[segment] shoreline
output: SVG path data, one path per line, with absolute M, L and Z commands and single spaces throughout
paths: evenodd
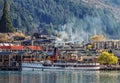
M 100 70 L 120 70 L 120 65 L 116 65 L 118 66 L 108 66 L 110 67 L 102 66 L 100 68 Z

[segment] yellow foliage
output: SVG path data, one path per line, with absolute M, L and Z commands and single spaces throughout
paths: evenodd
M 0 34 L 0 42 L 4 42 L 9 41 L 12 39 L 6 34 Z
M 109 65 L 113 64 L 117 64 L 118 62 L 118 58 L 113 54 L 106 51 L 102 52 L 100 56 L 98 58 L 98 62 L 102 64 L 111 64 Z
M 89 44 L 88 46 L 87 44 L 87 49 L 89 49 L 93 47 L 93 45 Z
M 15 32 L 15 34 L 14 32 L 15 36 L 24 37 L 26 36 L 21 32 Z
M 105 40 L 105 37 L 102 35 L 95 35 L 91 37 L 92 42 L 96 42 Z
M 15 36 L 21 37 L 25 37 L 25 35 L 21 32 L 17 32 L 13 33 L 4 33 L 0 34 L 0 42 L 5 42 L 12 41 L 12 37 Z

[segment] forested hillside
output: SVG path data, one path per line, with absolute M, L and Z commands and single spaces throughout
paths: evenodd
M 61 37 L 71 37 L 72 40 L 77 39 L 82 40 L 84 37 L 85 39 L 87 35 L 90 36 L 96 33 L 99 34 L 103 34 L 108 37 L 113 38 L 120 38 L 120 32 L 119 34 L 120 28 L 120 15 L 119 11 L 120 7 L 120 1 L 118 0 L 8 0 L 10 7 L 10 13 L 11 19 L 15 28 L 21 30 L 27 34 L 30 34 L 34 32 L 42 32 L 50 34 L 58 34 L 56 33 L 62 34 Z M 5 0 L 0 0 L 0 16 L 2 15 L 3 1 Z

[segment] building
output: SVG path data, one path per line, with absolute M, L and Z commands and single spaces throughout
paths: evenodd
M 0 52 L 0 69 L 6 69 L 4 70 L 9 69 L 7 70 L 14 68 L 12 69 L 16 68 L 20 69 L 21 67 L 22 60 L 22 56 L 25 56 L 25 53 L 21 51 L 22 52 L 18 51 L 20 52 Z
M 41 51 L 42 50 L 42 46 L 36 45 L 22 45 L 18 44 L 6 43 L 0 43 L 0 50 L 3 51 L 21 51 L 25 50 L 30 51 Z
M 103 41 L 95 42 L 93 44 L 93 48 L 98 50 L 103 49 L 120 49 L 120 40 L 105 40 L 107 41 Z

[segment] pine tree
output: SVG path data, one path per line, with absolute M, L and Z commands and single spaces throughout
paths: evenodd
M 8 8 L 9 10 L 8 6 L 8 2 L 6 0 L 4 3 L 3 14 L 0 21 L 0 32 L 3 33 L 14 32 L 14 28 L 10 19 L 10 17 L 8 13 Z

